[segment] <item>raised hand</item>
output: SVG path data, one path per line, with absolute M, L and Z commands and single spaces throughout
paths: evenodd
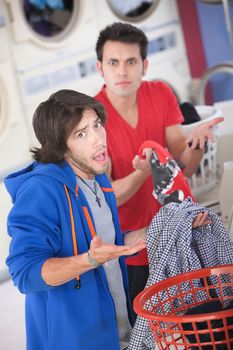
M 208 139 L 213 142 L 215 141 L 212 131 L 212 127 L 223 121 L 224 119 L 223 117 L 219 117 L 211 120 L 207 122 L 203 123 L 196 128 L 194 130 L 188 137 L 186 141 L 190 146 L 191 149 L 195 149 L 197 148 L 204 149 L 205 145 L 205 143 Z

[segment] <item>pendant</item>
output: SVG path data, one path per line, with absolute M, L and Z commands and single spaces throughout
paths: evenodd
M 97 202 L 99 207 L 101 207 L 101 204 L 100 199 L 96 194 L 96 202 Z

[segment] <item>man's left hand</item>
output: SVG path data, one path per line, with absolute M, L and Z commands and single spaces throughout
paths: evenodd
M 194 150 L 195 149 L 197 148 L 204 149 L 205 145 L 205 143 L 208 139 L 212 142 L 216 142 L 215 141 L 212 131 L 212 127 L 223 121 L 224 119 L 223 117 L 219 117 L 211 120 L 207 122 L 203 123 L 196 128 L 195 129 L 189 136 L 186 140 L 187 144 L 191 144 L 190 148 Z
M 203 226 L 205 226 L 212 223 L 212 222 L 208 217 L 208 211 L 204 211 L 206 212 L 200 213 L 198 214 L 193 221 L 192 226 L 192 228 L 197 228 Z

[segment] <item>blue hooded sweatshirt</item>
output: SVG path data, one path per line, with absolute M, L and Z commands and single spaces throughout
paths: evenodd
M 80 275 L 80 289 L 75 288 L 77 282 L 76 278 L 60 286 L 54 287 L 47 285 L 41 275 L 41 269 L 44 262 L 51 257 L 68 257 L 74 255 L 71 226 L 71 217 L 68 199 L 64 186 L 65 185 L 68 191 L 74 219 L 78 254 L 87 253 L 92 236 L 90 220 L 94 226 L 91 210 L 81 189 L 77 188 L 75 175 L 71 167 L 65 162 L 61 164 L 42 164 L 35 162 L 26 168 L 16 173 L 9 175 L 5 180 L 5 184 L 14 204 L 8 218 L 8 232 L 12 239 L 7 264 L 14 283 L 22 293 L 26 293 L 26 318 L 27 350 L 119 350 L 119 342 L 115 309 L 103 266 Z M 123 245 L 118 219 L 115 197 L 108 179 L 106 175 L 100 175 L 95 177 L 102 189 L 107 202 L 111 210 L 116 233 L 116 244 Z M 128 308 L 130 311 L 127 287 L 127 278 L 124 258 L 120 257 L 120 262 L 125 290 L 128 302 Z

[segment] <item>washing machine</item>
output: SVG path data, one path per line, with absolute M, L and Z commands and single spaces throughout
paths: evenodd
M 29 144 L 28 131 L 26 125 L 18 91 L 18 84 L 14 74 L 14 71 L 12 63 L 8 61 L 2 61 L 0 64 L 0 157 L 1 161 L 0 166 L 0 181 L 8 173 L 26 163 L 29 159 Z
M 30 134 L 30 144 L 34 145 L 36 142 L 32 128 L 32 116 L 37 106 L 51 94 L 58 90 L 65 88 L 75 90 L 93 95 L 97 92 L 99 84 L 99 79 L 95 64 L 96 60 L 95 49 L 96 36 L 98 32 L 97 19 L 93 6 L 94 0 L 63 0 L 58 2 L 64 5 L 63 9 L 49 8 L 47 5 L 41 9 L 33 7 L 28 0 L 4 0 L 7 7 L 7 11 L 9 15 L 8 28 L 11 38 L 10 42 L 12 55 L 15 66 L 15 70 L 19 84 L 19 90 L 23 108 Z
M 114 22 L 119 22 L 119 21 L 132 23 L 134 25 L 139 27 L 147 33 L 152 30 L 160 28 L 169 23 L 173 23 L 179 21 L 179 17 L 177 8 L 175 0 L 149 0 L 145 1 L 141 0 L 133 0 L 129 1 L 121 0 L 99 0 L 95 2 L 95 11 L 98 18 L 99 30 Z
M 149 40 L 148 57 L 149 62 L 148 69 L 145 79 L 150 80 L 161 80 L 168 84 L 176 96 L 179 103 L 182 103 L 191 100 L 191 82 L 192 80 L 187 57 L 181 27 L 179 23 L 173 23 L 151 32 L 148 35 Z
M 101 84 L 101 79 L 96 69 L 96 58 L 95 53 L 84 52 L 77 55 L 73 55 L 63 60 L 59 60 L 40 66 L 40 65 L 19 71 L 17 75 L 19 83 L 19 90 L 23 105 L 23 108 L 30 136 L 30 145 L 33 146 L 37 145 L 37 141 L 32 126 L 32 120 L 33 114 L 38 105 L 56 91 L 63 89 L 72 89 L 93 96 L 97 93 Z
M 10 56 L 10 49 L 8 33 L 7 26 L 7 17 L 6 8 L 2 2 L 0 2 L 0 41 L 1 45 L 0 54 L 0 62 L 6 60 L 8 60 Z
M 11 48 L 13 57 L 17 68 L 22 70 L 55 61 L 64 59 L 70 55 L 93 50 L 95 43 L 95 34 L 97 30 L 95 13 L 93 7 L 94 0 L 62 0 L 58 2 L 54 1 L 48 3 L 58 3 L 64 4 L 62 8 L 55 6 L 52 8 L 45 4 L 41 9 L 28 0 L 4 0 L 6 5 L 9 16 L 9 27 L 11 38 Z
M 17 82 L 15 78 L 13 66 L 9 59 L 4 61 L 0 61 L 0 160 L 1 158 L 0 167 L 0 230 L 1 234 L 0 255 L 0 277 L 2 271 L 6 268 L 5 263 L 5 259 L 8 253 L 9 238 L 7 234 L 6 223 L 7 216 L 11 207 L 11 200 L 4 186 L 3 181 L 4 177 L 11 172 L 16 171 L 25 166 L 31 161 L 29 151 L 29 137 L 18 92 Z

